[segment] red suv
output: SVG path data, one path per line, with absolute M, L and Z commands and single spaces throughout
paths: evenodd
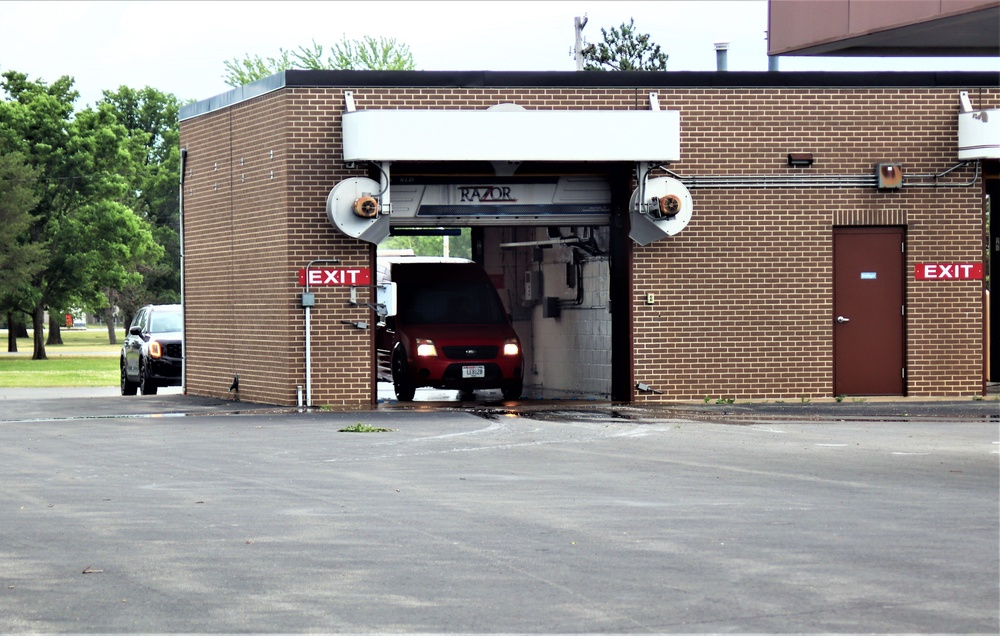
M 379 259 L 379 282 L 393 282 L 396 286 L 396 315 L 386 317 L 376 328 L 378 380 L 393 382 L 396 397 L 402 401 L 412 401 L 417 387 L 429 387 L 458 390 L 466 394 L 477 389 L 501 389 L 504 399 L 513 400 L 520 398 L 523 386 L 523 357 L 519 340 L 493 283 L 479 264 L 463 259 L 404 257 Z

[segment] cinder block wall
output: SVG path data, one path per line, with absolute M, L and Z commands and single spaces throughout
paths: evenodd
M 832 231 L 837 225 L 899 225 L 907 227 L 907 344 L 908 394 L 916 396 L 968 396 L 982 391 L 982 284 L 978 281 L 923 283 L 912 279 L 916 262 L 981 261 L 983 240 L 982 190 L 979 183 L 969 188 L 908 188 L 890 193 L 863 188 L 692 189 L 695 217 L 681 234 L 633 250 L 633 382 L 643 382 L 665 393 L 636 396 L 636 400 L 700 399 L 706 396 L 746 399 L 831 396 L 833 388 Z M 346 170 L 341 160 L 340 125 L 345 90 L 352 90 L 357 108 L 484 108 L 509 101 L 531 109 L 647 109 L 649 88 L 286 88 L 181 122 L 182 144 L 190 152 L 185 184 L 185 261 L 188 393 L 224 397 L 235 374 L 239 374 L 241 400 L 294 405 L 297 386 L 305 386 L 304 323 L 295 272 L 311 260 L 337 258 L 343 266 L 373 267 L 373 247 L 339 234 L 326 219 L 326 198 L 334 184 L 363 172 Z M 868 175 L 879 162 L 901 162 L 907 175 L 939 173 L 957 163 L 957 88 L 687 88 L 655 89 L 662 107 L 681 111 L 681 161 L 669 167 L 681 176 L 790 174 L 784 158 L 790 151 L 814 153 L 813 174 Z M 318 304 L 312 311 L 312 404 L 364 407 L 374 402 L 370 330 L 359 330 L 341 321 L 372 320 L 368 308 L 350 305 L 348 288 L 314 288 Z M 1000 89 L 972 89 L 979 108 L 1000 108 Z M 655 305 L 644 304 L 647 293 L 655 294 Z M 358 299 L 371 301 L 368 289 Z

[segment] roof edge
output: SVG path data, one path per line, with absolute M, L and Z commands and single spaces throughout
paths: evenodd
M 205 114 L 284 88 L 583 88 L 830 88 L 885 87 L 895 88 L 1000 87 L 1000 75 L 986 71 L 848 72 L 786 72 L 782 71 L 744 72 L 718 71 L 626 71 L 604 72 L 554 71 L 355 71 L 333 70 L 286 70 L 210 98 L 182 106 L 179 113 L 181 121 Z

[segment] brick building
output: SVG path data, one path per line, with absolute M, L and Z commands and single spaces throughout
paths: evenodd
M 298 273 L 309 264 L 374 272 L 376 249 L 365 220 L 352 233 L 328 218 L 328 200 L 337 184 L 370 178 L 393 204 L 373 234 L 405 226 L 471 226 L 475 256 L 494 277 L 524 343 L 526 397 L 647 401 L 716 398 L 793 400 L 841 395 L 973 396 L 983 394 L 986 369 L 983 272 L 985 195 L 996 191 L 1000 90 L 995 73 L 573 73 L 288 71 L 182 109 L 183 294 L 186 314 L 186 392 L 224 397 L 238 374 L 241 400 L 294 405 L 304 389 L 310 404 L 365 407 L 375 403 L 372 286 L 312 286 L 315 304 L 305 310 Z M 524 196 L 448 204 L 433 194 L 472 186 L 515 189 Z M 492 112 L 481 124 L 441 120 L 442 111 Z M 634 204 L 674 199 L 682 209 L 676 218 Z M 975 137 L 959 139 L 964 116 Z M 536 126 L 519 134 L 516 116 Z M 593 112 L 621 117 L 587 119 Z

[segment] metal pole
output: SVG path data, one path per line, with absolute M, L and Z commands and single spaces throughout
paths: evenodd
M 185 209 L 184 200 L 185 173 L 188 154 L 187 147 L 182 147 L 180 153 L 180 160 L 179 199 L 179 232 L 180 254 L 180 300 L 182 308 L 182 321 L 185 333 L 186 327 L 185 280 L 185 269 L 184 216 Z M 187 374 L 185 337 L 181 339 L 181 381 L 182 393 L 186 395 L 186 378 Z
M 583 71 L 583 52 L 582 31 L 588 20 L 586 15 L 583 17 L 574 17 L 575 35 L 575 44 L 574 53 L 576 64 L 576 71 Z
M 312 407 L 311 374 L 311 316 L 310 312 L 311 304 L 307 305 L 303 302 L 305 313 L 305 363 L 306 385 L 306 408 Z M 315 259 L 307 264 L 305 268 L 305 293 L 309 295 L 309 271 L 315 265 L 323 263 L 334 264 L 340 263 L 340 259 Z
M 310 306 L 305 308 L 305 362 L 306 384 L 306 407 L 310 409 L 312 405 L 311 376 L 311 319 Z

